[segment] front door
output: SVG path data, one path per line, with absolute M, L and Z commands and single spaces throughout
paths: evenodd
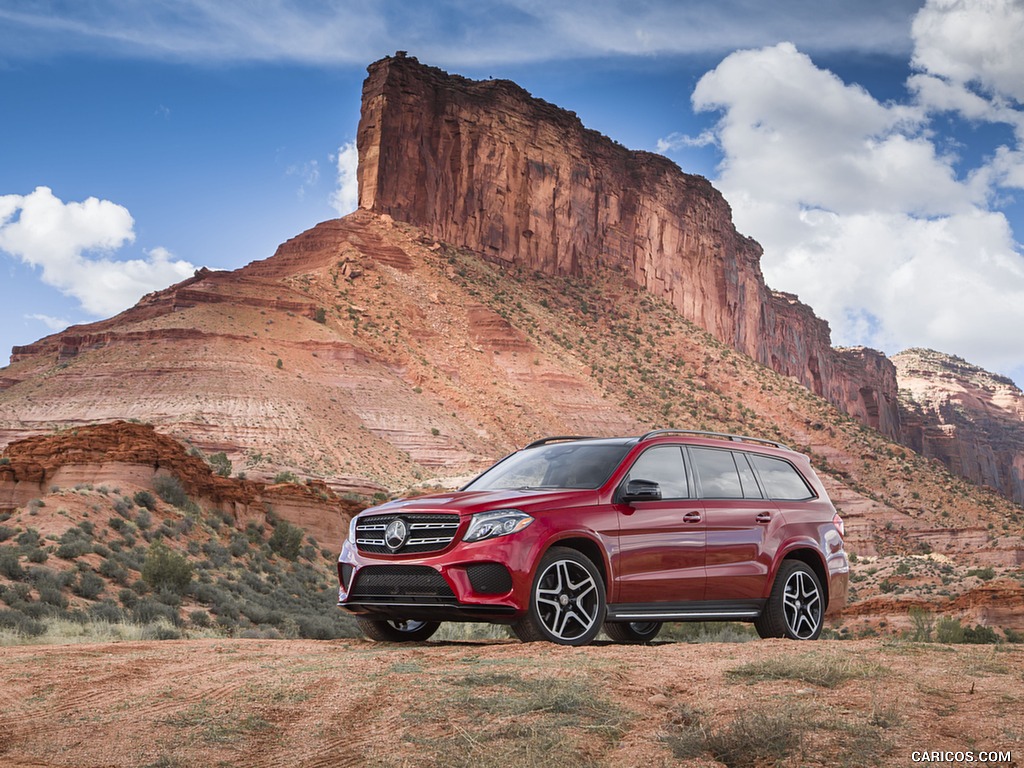
M 622 483 L 640 479 L 659 483 L 662 499 L 618 504 L 619 520 L 619 545 L 614 570 L 616 574 L 612 602 L 623 604 L 646 603 L 676 603 L 702 600 L 705 588 L 705 531 L 703 505 L 692 492 L 692 485 L 685 467 L 683 448 L 676 445 L 659 445 L 649 449 L 637 458 Z

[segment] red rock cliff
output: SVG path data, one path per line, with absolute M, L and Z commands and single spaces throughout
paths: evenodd
M 736 232 L 726 200 L 705 178 L 683 173 L 672 161 L 652 153 L 632 151 L 585 127 L 574 114 L 535 98 L 509 80 L 473 81 L 422 65 L 413 57 L 395 56 L 372 64 L 365 82 L 358 138 L 360 207 L 412 223 L 453 244 L 467 247 L 494 261 L 554 275 L 581 275 L 603 266 L 667 299 L 686 317 L 729 344 L 799 382 L 892 438 L 899 432 L 894 370 L 883 355 L 864 350 L 842 354 L 831 348 L 829 326 L 793 296 L 770 291 L 760 270 L 761 246 Z

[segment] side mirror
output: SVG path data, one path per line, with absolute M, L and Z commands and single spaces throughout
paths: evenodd
M 628 503 L 634 502 L 660 500 L 662 496 L 658 482 L 641 479 L 634 479 L 627 482 L 622 498 L 623 502 Z

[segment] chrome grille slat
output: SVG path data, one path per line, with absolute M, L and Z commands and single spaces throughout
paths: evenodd
M 448 513 L 396 513 L 374 515 L 358 521 L 356 527 L 356 545 L 359 551 L 371 554 L 413 554 L 440 551 L 449 545 L 453 540 L 461 523 L 459 515 Z M 393 521 L 400 518 L 405 522 L 411 534 L 403 547 L 397 553 L 389 550 L 382 534 Z

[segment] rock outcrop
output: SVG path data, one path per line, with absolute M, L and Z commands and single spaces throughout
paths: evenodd
M 804 384 L 807 388 L 893 439 L 900 433 L 894 371 L 883 355 L 869 351 L 838 352 L 831 347 L 829 326 L 793 296 L 768 289 L 760 269 L 761 246 L 736 232 L 726 200 L 705 178 L 684 173 L 671 161 L 652 153 L 632 151 L 583 126 L 575 114 L 535 98 L 509 80 L 472 81 L 419 63 L 415 58 L 399 55 L 371 64 L 363 92 L 362 114 L 358 134 L 360 207 L 417 225 L 440 239 L 475 251 L 496 262 L 552 275 L 582 276 L 607 267 L 669 301 L 684 316 L 726 343 Z
M 939 460 L 953 473 L 994 489 L 1019 504 L 1024 505 L 1024 393 L 1009 379 L 988 372 L 957 357 L 923 349 L 910 349 L 891 358 L 898 371 L 904 442 L 922 455 Z
M 263 524 L 270 509 L 280 518 L 301 526 L 318 539 L 327 542 L 341 541 L 346 532 L 347 521 L 364 506 L 336 496 L 323 483 L 298 485 L 294 483 L 269 484 L 219 476 L 202 459 L 188 453 L 183 445 L 169 436 L 157 433 L 152 426 L 120 421 L 65 430 L 51 435 L 29 437 L 6 446 L 0 469 L 0 512 L 10 512 L 45 494 L 51 488 L 86 484 L 151 488 L 158 477 L 169 476 L 177 479 L 187 494 L 207 507 L 216 508 L 231 515 L 240 528 L 251 521 Z

